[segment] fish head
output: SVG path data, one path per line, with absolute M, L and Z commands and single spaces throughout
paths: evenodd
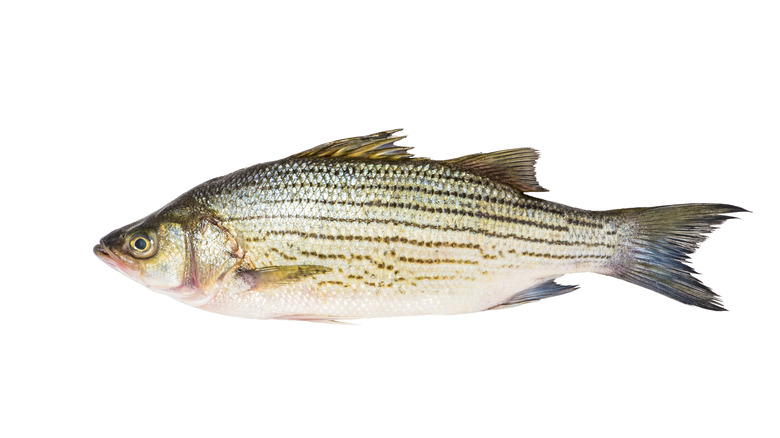
M 113 268 L 151 289 L 165 294 L 185 303 L 198 307 L 209 302 L 233 276 L 227 274 L 237 270 L 243 262 L 243 254 L 232 235 L 214 219 L 206 214 L 172 208 L 165 208 L 148 217 L 115 230 L 102 238 L 93 250 L 98 257 Z
M 186 238 L 182 223 L 155 220 L 151 216 L 115 230 L 103 237 L 93 250 L 100 259 L 116 270 L 154 290 L 168 293 L 181 286 L 187 270 Z

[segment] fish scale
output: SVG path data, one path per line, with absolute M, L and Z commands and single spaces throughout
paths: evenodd
M 343 303 L 357 302 L 357 309 L 339 309 L 339 317 L 357 317 L 368 305 L 356 296 L 371 297 L 373 316 L 392 316 L 380 310 L 401 311 L 386 303 L 404 300 L 428 300 L 428 306 L 403 305 L 404 314 L 433 313 L 460 313 L 498 305 L 510 295 L 524 288 L 521 278 L 512 283 L 513 272 L 528 267 L 538 270 L 543 279 L 548 272 L 564 273 L 593 270 L 614 255 L 617 236 L 592 233 L 593 225 L 607 226 L 584 211 L 577 211 L 581 225 L 567 223 L 566 217 L 576 213 L 573 209 L 533 199 L 487 179 L 456 170 L 412 162 L 377 163 L 359 160 L 335 165 L 310 159 L 293 164 L 281 162 L 250 169 L 235 177 L 236 182 L 203 187 L 194 195 L 208 205 L 231 233 L 247 240 L 245 251 L 257 266 L 277 266 L 293 262 L 306 265 L 344 262 L 339 268 L 296 286 L 302 289 L 316 288 L 320 292 L 315 299 L 307 299 L 307 293 L 293 293 L 288 307 L 300 307 L 301 314 L 321 313 L 330 308 L 324 297 L 351 296 Z M 461 298 L 432 301 L 424 296 L 441 291 Z M 502 291 L 488 297 L 474 282 L 490 287 L 495 284 Z M 405 181 L 426 180 L 426 190 L 416 190 Z M 346 201 L 344 194 L 359 181 L 360 189 Z M 225 192 L 225 187 L 241 187 L 238 193 Z M 246 202 L 231 201 L 240 195 Z M 298 230 L 318 230 L 302 234 Z M 226 304 L 236 299 L 224 297 Z M 236 204 L 250 208 L 235 209 Z
M 411 156 L 408 147 L 395 146 L 395 130 L 380 133 L 330 142 L 276 162 L 255 165 L 201 184 L 147 218 L 117 230 L 102 239 L 94 252 L 114 267 L 157 290 L 207 310 L 245 317 L 323 320 L 407 315 L 463 313 L 505 307 L 572 292 L 577 286 L 561 286 L 553 280 L 570 272 L 595 272 L 627 280 L 683 302 L 720 311 L 719 297 L 692 276 L 686 258 L 714 227 L 742 208 L 720 204 L 694 204 L 597 212 L 570 207 L 529 196 L 528 192 L 546 191 L 536 181 L 534 165 L 539 154 L 527 148 L 470 155 L 440 162 Z M 139 239 L 150 243 L 142 249 L 129 247 Z

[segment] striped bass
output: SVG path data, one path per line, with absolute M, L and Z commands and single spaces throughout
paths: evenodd
M 583 210 L 531 197 L 526 193 L 547 191 L 537 183 L 534 167 L 539 153 L 526 147 L 438 161 L 411 156 L 410 148 L 394 145 L 401 137 L 394 130 L 327 143 L 278 161 L 260 164 L 202 183 L 147 217 L 107 234 L 93 250 L 107 264 L 154 290 L 201 309 L 240 317 L 322 320 L 433 314 L 456 314 L 508 307 L 572 292 L 578 287 L 558 284 L 555 279 L 567 273 L 594 272 L 622 279 L 688 304 L 712 310 L 724 310 L 719 297 L 697 279 L 685 261 L 710 231 L 743 208 L 722 204 L 689 204 L 605 211 Z

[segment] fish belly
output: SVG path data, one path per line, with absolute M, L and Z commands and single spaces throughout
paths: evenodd
M 314 284 L 314 281 L 277 287 L 272 290 L 243 292 L 239 291 L 223 291 L 201 308 L 220 313 L 251 318 L 344 319 L 358 318 L 467 313 L 485 310 L 505 302 L 518 292 L 543 282 L 552 277 L 541 277 L 535 272 L 517 272 L 483 279 L 479 284 L 459 284 L 452 282 L 433 284 L 420 284 L 418 288 L 380 288 L 359 284 L 345 288 Z

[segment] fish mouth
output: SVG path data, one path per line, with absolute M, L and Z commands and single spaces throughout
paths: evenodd
M 94 246 L 93 251 L 96 256 L 101 259 L 105 261 L 106 261 L 112 258 L 111 257 L 108 251 L 103 248 L 102 244 L 98 244 Z
M 109 250 L 104 246 L 101 242 L 93 247 L 93 253 L 104 262 L 113 268 L 120 271 L 124 272 L 125 268 L 124 264 Z

